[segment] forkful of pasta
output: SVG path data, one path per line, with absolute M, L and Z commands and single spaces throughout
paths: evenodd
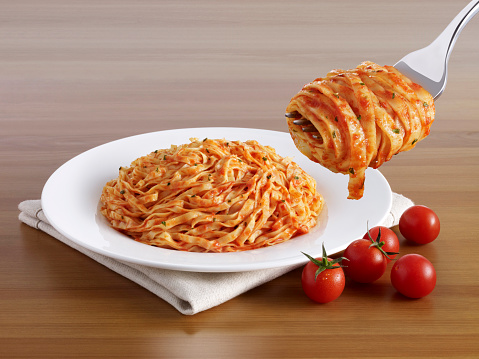
M 450 54 L 461 31 L 479 10 L 479 0 L 474 0 L 469 3 L 431 44 L 424 48 L 406 55 L 393 66 L 381 66 L 369 61 L 364 62 L 354 69 L 348 70 L 332 70 L 323 78 L 318 78 L 307 84 L 291 100 L 286 109 L 286 116 L 290 134 L 297 148 L 311 160 L 318 163 L 332 171 L 349 175 L 348 191 L 350 199 L 359 199 L 363 196 L 365 181 L 365 172 L 368 167 L 377 168 L 397 153 L 410 150 L 429 134 L 435 113 L 434 101 L 442 94 L 445 88 L 448 74 L 447 67 Z

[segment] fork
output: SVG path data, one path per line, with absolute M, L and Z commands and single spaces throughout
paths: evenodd
M 434 100 L 438 99 L 445 89 L 448 72 L 448 63 L 451 52 L 459 35 L 468 22 L 479 12 L 479 0 L 473 0 L 456 16 L 436 39 L 426 47 L 410 53 L 405 56 L 394 65 L 397 70 L 414 82 L 419 84 L 433 96 Z M 315 138 L 320 138 L 316 128 L 311 124 L 309 120 L 305 119 L 297 112 L 289 112 L 284 115 L 288 118 L 295 118 L 293 123 L 302 127 L 303 132 L 311 132 Z

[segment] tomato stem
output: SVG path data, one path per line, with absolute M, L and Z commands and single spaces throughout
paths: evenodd
M 344 267 L 346 267 L 340 264 L 343 260 L 348 260 L 348 259 L 344 257 L 340 257 L 335 259 L 329 260 L 323 242 L 322 247 L 322 256 L 321 260 L 313 258 L 313 257 L 308 254 L 301 252 L 303 254 L 312 262 L 316 265 L 318 266 L 318 268 L 315 274 L 315 281 L 319 274 L 328 269 L 335 269 L 339 268 Z
M 376 240 L 372 238 L 368 228 L 367 227 L 367 232 L 368 236 L 372 243 L 369 247 L 369 248 L 374 247 L 378 248 L 378 250 L 389 260 L 393 260 L 388 256 L 391 255 L 396 255 L 400 253 L 398 252 L 388 252 L 384 251 L 383 247 L 385 243 L 384 241 L 380 241 L 381 235 L 381 227 L 379 227 L 378 232 L 378 234 Z

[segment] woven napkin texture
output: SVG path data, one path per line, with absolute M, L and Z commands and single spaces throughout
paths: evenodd
M 243 272 L 223 273 L 207 273 L 187 272 L 155 268 L 117 260 L 97 253 L 83 247 L 70 240 L 58 232 L 54 227 L 50 225 L 42 210 L 40 200 L 26 200 L 19 204 L 19 219 L 27 225 L 43 231 L 57 239 L 150 291 L 170 304 L 184 315 L 192 315 L 219 305 L 251 289 L 274 279 L 298 267 L 297 265 L 284 267 Z M 401 214 L 414 203 L 411 200 L 394 192 L 392 209 L 386 220 L 382 225 L 389 227 L 397 225 Z

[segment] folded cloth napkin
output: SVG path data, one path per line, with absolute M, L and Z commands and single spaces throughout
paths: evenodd
M 145 266 L 121 261 L 96 253 L 77 244 L 62 235 L 51 226 L 43 213 L 40 200 L 28 200 L 19 203 L 19 219 L 27 225 L 43 231 L 118 273 L 126 277 L 150 291 L 172 305 L 183 314 L 190 315 L 209 309 L 227 301 L 251 289 L 276 278 L 298 267 L 297 265 L 284 267 L 243 272 L 225 273 L 203 273 L 176 271 Z M 388 217 L 382 225 L 389 227 L 396 225 L 402 213 L 414 203 L 402 195 L 394 193 L 392 209 Z

